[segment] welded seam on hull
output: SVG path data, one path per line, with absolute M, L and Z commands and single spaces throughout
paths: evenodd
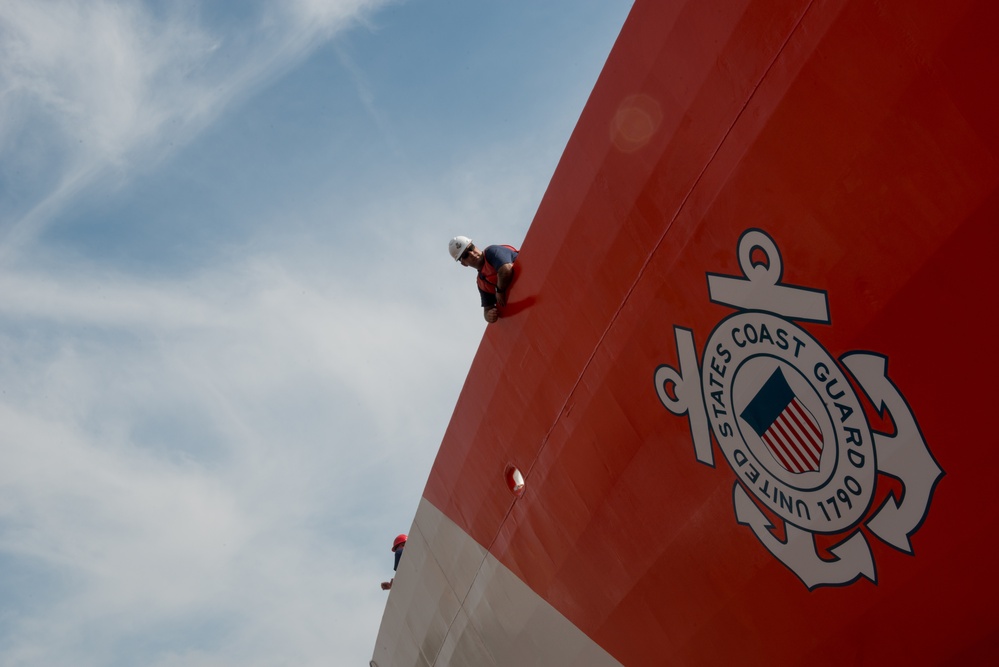
M 472 621 L 472 617 L 466 608 L 466 601 L 475 583 L 478 579 L 488 556 L 488 549 L 485 549 L 482 558 L 476 567 L 475 574 L 470 581 L 469 585 L 462 595 L 458 609 L 448 623 L 447 629 L 431 665 L 437 667 L 443 651 L 451 634 L 452 628 L 460 613 L 464 612 L 469 626 L 475 627 Z M 456 599 L 458 591 L 451 587 L 452 592 L 454 592 Z M 433 557 L 437 560 L 436 553 Z
M 673 225 L 686 207 L 687 203 L 733 131 L 790 42 L 798 32 L 802 23 L 816 1 L 811 0 L 805 7 L 750 93 L 683 198 L 661 235 L 638 272 L 635 279 L 605 328 L 564 401 L 555 419 L 545 434 L 537 454 L 532 461 L 525 475 L 525 479 L 529 480 L 531 473 L 542 456 L 547 446 L 551 435 L 564 416 L 578 387 L 599 350 L 646 272 L 653 256 L 656 254 L 668 235 Z M 478 578 L 489 554 L 519 498 L 511 503 L 489 543 L 472 579 L 473 584 L 466 590 L 460 604 L 460 609 L 464 611 L 471 625 L 475 626 L 465 604 L 474 583 Z M 436 667 L 442 650 L 451 632 L 453 624 L 457 617 L 457 612 L 449 623 L 444 638 L 432 664 Z
M 485 555 L 476 568 L 476 573 L 468 587 L 464 592 L 461 598 L 458 609 L 447 623 L 447 630 L 446 630 L 431 664 L 432 666 L 436 667 L 443 651 L 451 634 L 452 627 L 460 614 L 463 610 L 468 618 L 468 613 L 465 609 L 465 603 L 474 583 L 475 579 L 477 579 L 485 561 Z M 436 553 L 431 550 L 434 556 L 435 561 L 442 571 L 444 570 L 443 565 L 437 557 Z M 448 585 L 457 599 L 458 593 L 448 580 Z M 430 544 L 425 539 L 425 544 Z
M 697 188 L 705 174 L 712 164 L 733 130 L 755 97 L 758 90 L 767 78 L 788 44 L 799 29 L 802 22 L 816 1 L 811 0 L 804 9 L 792 28 L 748 96 L 745 102 L 707 160 L 656 243 L 638 272 L 636 277 L 593 349 L 561 407 L 558 414 L 542 440 L 542 444 L 524 478 L 529 477 L 547 445 L 551 435 L 565 414 L 575 392 L 605 339 L 614 326 L 621 313 L 646 272 L 652 258 L 657 252 L 685 207 L 692 194 Z M 511 510 L 513 505 L 504 518 L 504 523 Z

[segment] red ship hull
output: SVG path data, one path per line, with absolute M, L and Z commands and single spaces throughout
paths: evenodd
M 623 28 L 523 243 L 510 304 L 500 322 L 487 328 L 427 484 L 375 647 L 374 665 L 994 664 L 999 658 L 999 630 L 991 609 L 999 587 L 993 575 L 999 517 L 993 490 L 999 452 L 987 411 L 996 403 L 999 365 L 991 340 L 999 240 L 999 4 L 987 1 L 883 2 L 864 0 L 733 2 L 638 0 Z M 525 475 L 522 494 L 512 493 L 505 478 L 513 466 Z M 797 400 L 803 418 L 791 418 L 789 397 Z

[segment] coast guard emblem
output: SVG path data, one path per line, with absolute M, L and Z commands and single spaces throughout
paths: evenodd
M 696 460 L 714 468 L 712 436 L 738 480 L 732 489 L 736 519 L 810 589 L 825 585 L 849 585 L 863 576 L 877 583 L 875 565 L 866 533 L 903 552 L 912 554 L 910 539 L 926 517 L 935 486 L 943 474 L 926 445 L 916 421 L 905 400 L 887 374 L 888 358 L 878 353 L 856 351 L 843 354 L 837 362 L 799 322 L 831 323 L 826 292 L 782 283 L 782 259 L 774 240 L 761 230 L 747 230 L 739 241 L 738 251 L 743 277 L 707 274 L 710 301 L 737 309 L 717 324 L 704 347 L 699 363 L 692 330 L 674 325 L 679 368 L 662 365 L 655 370 L 655 385 L 660 401 L 673 415 L 689 417 Z M 851 378 L 882 417 L 887 412 L 894 428 L 888 434 L 872 429 Z M 877 493 L 879 480 L 890 478 L 900 482 L 903 490 Z M 829 545 L 821 557 L 817 539 Z

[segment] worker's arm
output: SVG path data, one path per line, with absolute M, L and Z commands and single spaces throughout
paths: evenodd
M 480 286 L 479 290 L 481 305 L 483 309 L 483 315 L 485 320 L 489 323 L 493 323 L 497 321 L 499 317 L 499 313 L 497 307 L 497 295 L 483 290 Z
M 507 303 L 507 290 L 513 281 L 514 271 L 514 264 L 511 262 L 503 265 L 497 270 L 496 292 L 496 298 L 498 306 L 505 306 Z

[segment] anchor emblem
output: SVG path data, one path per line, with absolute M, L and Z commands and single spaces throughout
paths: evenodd
M 852 351 L 837 360 L 800 323 L 830 324 L 827 292 L 782 283 L 783 262 L 775 241 L 763 230 L 751 229 L 742 234 L 737 248 L 742 276 L 707 274 L 710 301 L 736 309 L 713 328 L 699 360 L 692 330 L 674 325 L 679 368 L 661 364 L 654 373 L 657 396 L 671 414 L 688 417 L 696 460 L 714 468 L 713 440 L 737 478 L 732 495 L 737 522 L 750 528 L 758 540 L 811 590 L 819 586 L 852 584 L 863 576 L 877 584 L 874 560 L 868 539 L 860 526 L 899 551 L 912 555 L 911 537 L 923 523 L 936 485 L 944 474 L 930 452 L 911 409 L 888 374 L 888 357 L 874 352 Z M 869 423 L 854 382 L 881 416 L 890 415 L 893 433 L 877 432 Z M 896 478 L 905 490 L 899 497 L 892 490 L 879 507 L 873 507 L 879 480 Z M 828 552 L 833 559 L 820 557 L 815 540 L 816 534 L 840 539 Z

